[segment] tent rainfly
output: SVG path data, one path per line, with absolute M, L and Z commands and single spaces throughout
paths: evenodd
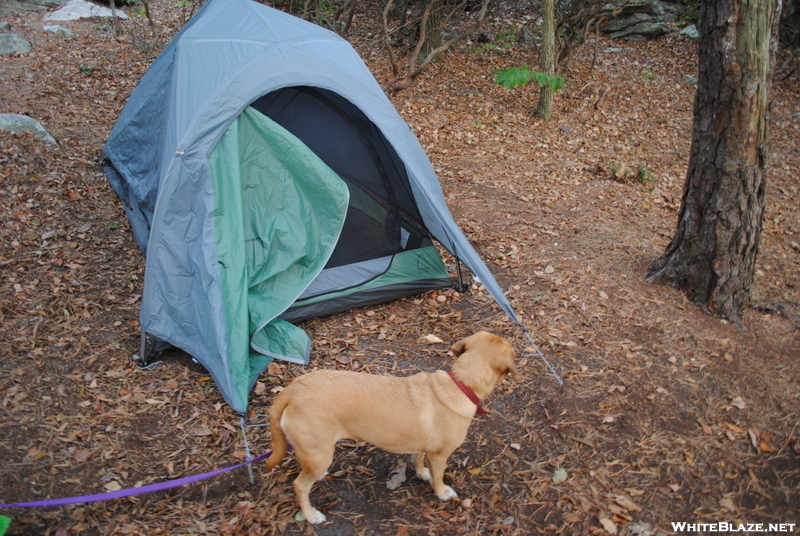
M 520 323 L 498 284 L 455 223 L 446 206 L 435 172 L 409 126 L 403 121 L 353 48 L 342 38 L 325 29 L 250 0 L 209 0 L 155 60 L 128 100 L 104 148 L 106 177 L 121 199 L 139 244 L 147 256 L 140 318 L 142 331 L 186 351 L 207 368 L 228 404 L 240 414 L 246 410 L 249 391 L 272 358 L 306 363 L 311 345 L 307 334 L 291 322 L 373 304 L 452 284 L 432 239 L 437 241 L 476 275 L 513 321 Z

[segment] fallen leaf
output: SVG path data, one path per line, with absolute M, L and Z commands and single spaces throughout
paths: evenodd
M 758 450 L 759 439 L 757 430 L 751 428 L 751 429 L 748 430 L 748 435 L 751 441 L 752 446 L 757 450 Z
M 618 534 L 618 530 L 616 524 L 608 518 L 599 518 L 599 522 L 608 533 L 614 535 Z
M 623 495 L 615 495 L 614 500 L 617 504 L 630 511 L 641 511 L 641 507 L 634 502 L 629 498 Z
M 735 513 L 738 509 L 731 500 L 732 499 L 726 498 L 724 498 L 719 500 L 719 505 L 723 508 L 724 508 L 733 513 Z
M 562 467 L 553 472 L 552 482 L 555 484 L 559 484 L 567 480 L 568 476 L 567 472 Z
M 402 483 L 406 481 L 406 470 L 407 464 L 403 462 L 399 467 L 391 471 L 390 474 L 391 475 L 386 485 L 389 490 L 393 491 L 399 488 Z
M 122 489 L 122 488 L 119 482 L 115 480 L 113 480 L 105 484 L 104 488 L 108 491 L 118 491 Z
M 432 344 L 442 343 L 445 341 L 434 335 L 430 334 L 423 337 L 423 338 L 427 343 Z
M 169 389 L 176 389 L 179 385 L 179 383 L 177 379 L 172 378 L 172 379 L 167 380 L 163 386 Z
M 266 384 L 262 382 L 256 382 L 256 384 L 254 390 L 254 394 L 259 396 L 263 395 L 266 391 Z
M 726 428 L 727 427 L 732 431 L 738 433 L 745 434 L 746 432 L 745 430 L 735 425 L 729 423 L 725 423 Z
M 86 461 L 91 455 L 90 451 L 84 450 L 78 450 L 73 453 L 73 458 L 74 458 L 76 462 L 80 463 Z
M 775 449 L 773 448 L 765 442 L 761 441 L 759 445 L 760 450 L 764 452 L 771 453 L 775 452 Z
M 196 436 L 210 436 L 212 433 L 210 429 L 206 426 L 202 426 L 197 428 L 191 433 Z
M 279 364 L 273 361 L 269 363 L 267 371 L 268 376 L 277 376 L 281 375 L 283 371 L 283 367 Z
M 731 404 L 741 410 L 742 410 L 746 409 L 747 405 L 745 400 L 740 396 L 738 396 L 733 400 Z

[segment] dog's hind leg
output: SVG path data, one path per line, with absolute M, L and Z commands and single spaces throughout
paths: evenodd
M 325 515 L 320 512 L 311 505 L 309 494 L 314 483 L 324 476 L 333 459 L 333 444 L 329 448 L 316 446 L 309 449 L 297 450 L 297 459 L 303 469 L 294 482 L 295 491 L 303 515 L 308 522 L 312 524 L 323 523 L 326 519 Z
M 454 499 L 458 497 L 457 493 L 449 486 L 445 485 L 443 479 L 444 475 L 444 471 L 449 454 L 433 453 L 427 453 L 432 478 L 431 483 L 435 493 L 440 500 L 447 501 Z
M 417 478 L 430 483 L 432 478 L 430 470 L 425 466 L 425 458 L 426 456 L 424 452 L 412 454 L 411 458 L 415 468 Z

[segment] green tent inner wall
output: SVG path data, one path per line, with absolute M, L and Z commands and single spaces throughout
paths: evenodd
M 230 369 L 235 392 L 246 394 L 271 359 L 275 358 L 307 364 L 311 342 L 305 332 L 278 316 L 293 306 L 327 265 L 337 245 L 348 213 L 372 219 L 381 227 L 390 214 L 382 204 L 352 183 L 344 180 L 303 143 L 285 129 L 250 106 L 237 117 L 216 145 L 209 159 L 214 199 L 213 222 L 221 273 L 229 345 Z M 439 287 L 449 283 L 449 275 L 436 249 L 428 239 L 423 239 L 420 247 L 398 253 L 375 264 L 380 273 L 369 272 L 360 280 L 347 277 L 346 289 L 328 285 L 326 290 L 300 301 L 297 306 L 308 308 L 328 300 L 340 300 L 388 287 L 401 287 L 421 278 L 438 281 Z M 401 225 L 402 232 L 410 236 L 415 229 Z M 340 266 L 331 269 L 349 270 Z

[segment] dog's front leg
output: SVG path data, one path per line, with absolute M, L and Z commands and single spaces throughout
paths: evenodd
M 438 498 L 443 501 L 449 501 L 458 497 L 457 493 L 449 486 L 445 485 L 443 479 L 444 475 L 444 471 L 449 454 L 433 453 L 427 453 L 432 480 L 431 481 L 434 491 Z

